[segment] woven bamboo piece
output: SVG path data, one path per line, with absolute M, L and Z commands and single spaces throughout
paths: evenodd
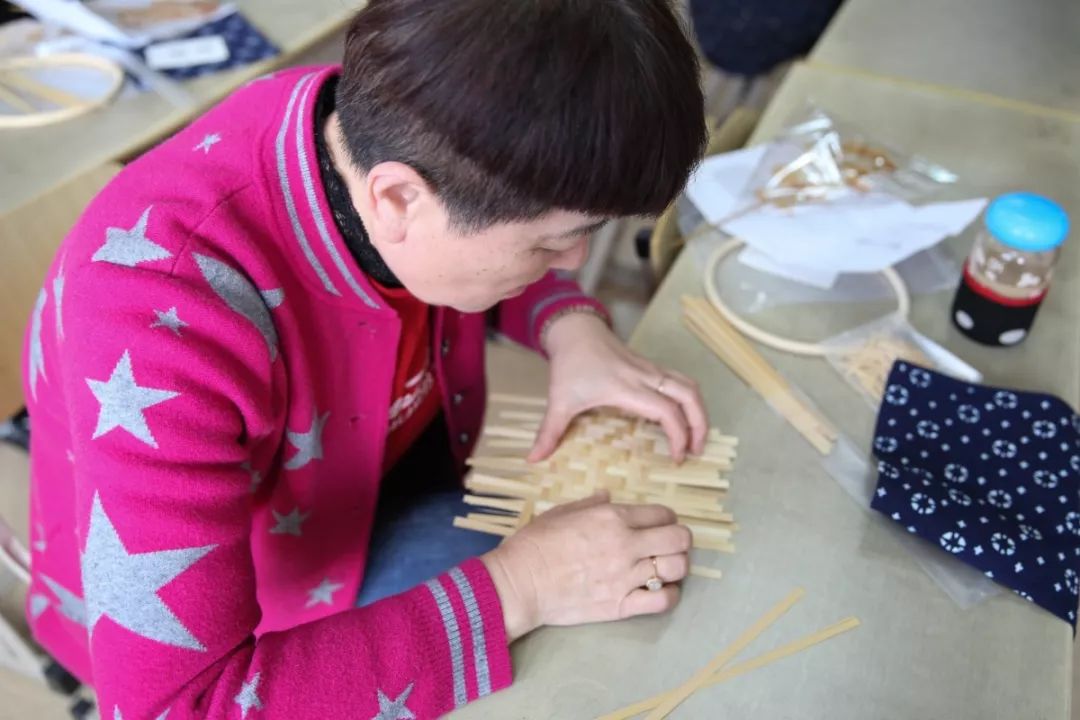
M 693 532 L 695 549 L 734 553 L 733 535 L 737 527 L 725 506 L 730 482 L 726 475 L 733 467 L 738 441 L 711 428 L 703 454 L 677 465 L 670 459 L 667 439 L 656 424 L 605 410 L 589 412 L 575 419 L 559 447 L 549 459 L 532 465 L 525 460 L 543 416 L 544 401 L 536 398 L 495 394 L 490 400 L 488 418 L 476 454 L 468 461 L 471 469 L 465 480 L 466 502 L 477 510 L 454 520 L 455 526 L 506 537 L 551 507 L 590 496 L 600 490 L 607 490 L 615 503 L 658 503 L 670 507 Z M 720 572 L 708 567 L 693 566 L 694 574 L 716 578 Z

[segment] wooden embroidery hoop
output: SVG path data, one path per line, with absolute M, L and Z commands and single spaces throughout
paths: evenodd
M 703 279 L 704 288 L 709 301 L 726 320 L 743 334 L 760 343 L 781 351 L 809 357 L 824 357 L 827 351 L 823 344 L 796 340 L 768 332 L 737 315 L 722 299 L 716 285 L 716 271 L 722 261 L 729 255 L 746 244 L 740 239 L 731 239 L 717 248 L 708 259 Z M 911 301 L 907 286 L 894 268 L 888 267 L 880 272 L 892 289 L 896 297 L 897 305 L 896 314 L 905 319 L 909 316 Z
M 67 53 L 38 57 L 25 56 L 0 60 L 0 101 L 14 109 L 14 113 L 0 113 L 0 129 L 26 128 L 39 127 L 71 119 L 104 105 L 118 93 L 124 82 L 124 74 L 119 65 L 107 59 L 84 53 Z M 33 78 L 30 73 L 35 70 L 65 68 L 97 70 L 108 79 L 109 84 L 105 92 L 96 97 L 86 98 L 49 85 Z M 27 98 L 33 98 L 48 105 L 56 106 L 55 109 L 42 108 L 30 102 Z

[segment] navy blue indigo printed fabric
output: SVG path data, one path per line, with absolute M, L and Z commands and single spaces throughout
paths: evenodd
M 905 362 L 896 362 L 891 372 L 878 418 L 874 443 L 879 475 L 872 507 L 917 535 L 984 572 L 989 577 L 1076 626 L 1080 562 L 1080 419 L 1065 402 L 1052 396 L 969 384 Z
M 252 63 L 278 55 L 278 49 L 263 35 L 238 11 L 206 24 L 191 32 L 174 39 L 186 39 L 218 35 L 222 36 L 229 50 L 229 58 L 221 62 L 182 68 L 167 69 L 159 71 L 175 80 L 184 80 Z

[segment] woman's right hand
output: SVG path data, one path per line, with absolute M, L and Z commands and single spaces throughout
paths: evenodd
M 653 614 L 670 610 L 679 600 L 678 582 L 688 573 L 692 537 L 689 528 L 679 524 L 673 510 L 659 505 L 612 504 L 605 492 L 589 498 L 557 507 L 541 515 L 481 558 L 491 575 L 503 607 L 507 633 L 511 641 L 542 625 L 569 625 L 615 620 L 643 614 Z M 666 584 L 660 591 L 650 591 L 642 587 L 655 574 Z

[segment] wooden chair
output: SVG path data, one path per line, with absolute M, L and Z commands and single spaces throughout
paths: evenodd
M 121 169 L 118 164 L 106 164 L 79 175 L 37 198 L 0 216 L 0 373 L 0 422 L 24 407 L 21 376 L 21 358 L 25 328 L 45 276 L 60 243 L 91 199 Z M 12 579 L 24 585 L 29 577 L 29 555 L 26 549 L 29 542 L 28 513 L 29 459 L 20 448 L 0 442 L 0 591 L 12 589 Z M 0 667 L 6 666 L 36 678 L 42 678 L 42 658 L 4 616 L 0 613 Z M 13 613 L 8 602 L 4 610 Z
M 653 278 L 657 283 L 667 274 L 685 243 L 678 228 L 676 208 L 674 203 L 660 216 L 649 237 L 648 258 Z M 753 132 L 760 117 L 760 111 L 742 106 L 737 108 L 717 127 L 711 131 L 706 151 L 706 156 L 724 153 L 743 147 Z

